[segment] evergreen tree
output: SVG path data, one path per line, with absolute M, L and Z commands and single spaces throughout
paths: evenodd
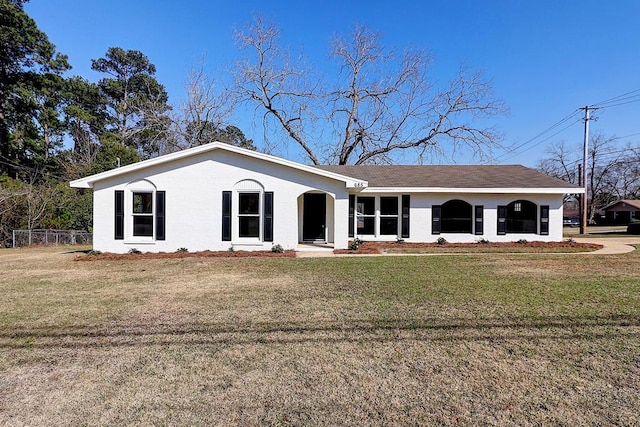
M 108 123 L 107 130 L 103 135 L 103 141 L 117 142 L 124 146 L 135 148 L 142 157 L 150 157 L 157 152 L 157 140 L 162 138 L 169 124 L 166 114 L 169 109 L 167 93 L 163 85 L 158 82 L 155 77 L 156 68 L 142 52 L 134 50 L 127 50 L 117 47 L 110 47 L 104 57 L 92 61 L 92 69 L 110 75 L 100 80 L 98 85 L 102 94 L 107 102 Z
M 22 0 L 0 0 L 0 173 L 7 173 L 18 177 L 21 171 L 33 170 L 34 166 L 43 166 L 37 163 L 41 157 L 47 159 L 59 133 L 59 124 L 54 116 L 60 85 L 59 75 L 70 68 L 66 56 L 56 52 L 55 45 L 50 42 L 45 33 L 39 30 L 35 22 L 24 12 Z

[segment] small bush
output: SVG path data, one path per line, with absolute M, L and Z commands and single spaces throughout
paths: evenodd
M 359 248 L 363 242 L 363 241 L 358 238 L 355 238 L 354 240 L 350 242 L 348 248 L 351 250 L 355 250 L 359 249 Z
M 277 244 L 273 246 L 272 245 L 271 252 L 276 253 L 283 253 L 285 252 L 283 247 L 279 244 Z
M 139 250 L 135 248 L 131 248 L 128 252 L 130 254 L 141 254 L 141 250 L 140 252 Z
M 177 254 L 178 253 L 187 253 L 190 251 L 187 248 L 183 247 L 176 249 Z
M 640 219 L 633 218 L 632 220 L 631 218 L 630 224 L 635 224 L 640 223 Z
M 575 240 L 572 238 L 568 238 L 564 240 L 566 241 L 564 242 L 571 243 L 575 243 Z
M 405 240 L 399 237 L 396 239 L 396 243 L 398 244 L 402 244 L 405 243 Z
M 437 244 L 442 245 L 446 244 L 447 242 L 445 238 L 443 237 L 439 237 L 437 240 Z
M 628 225 L 627 230 L 627 234 L 640 235 L 640 223 L 632 223 Z
M 525 244 L 529 242 L 525 239 L 520 239 L 516 242 L 520 244 Z
M 485 238 L 481 238 L 477 240 L 476 239 L 476 243 L 483 244 L 487 244 L 491 242 L 487 239 Z
M 98 255 L 102 254 L 102 252 L 98 250 L 91 250 L 87 252 L 87 255 L 93 256 L 91 255 Z

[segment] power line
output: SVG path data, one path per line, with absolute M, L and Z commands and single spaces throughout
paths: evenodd
M 562 125 L 576 116 L 579 112 L 579 109 L 574 111 L 557 122 L 528 140 L 507 150 L 506 152 L 499 156 L 493 159 L 493 161 L 496 161 L 506 157 L 508 159 L 512 158 L 521 153 L 517 151 L 525 146 L 530 144 L 547 133 Z M 538 143 L 533 146 L 521 152 L 525 152 L 534 147 L 547 140 L 577 123 L 579 121 L 575 121 L 575 122 L 555 133 Z
M 639 98 L 630 101 L 622 102 L 616 104 L 606 105 L 597 108 L 605 109 L 619 106 L 623 105 L 632 104 L 630 103 L 640 102 L 640 97 L 637 97 Z
M 625 98 L 632 94 L 636 93 L 639 95 L 634 95 L 631 97 L 640 96 L 640 89 L 636 89 L 636 90 L 631 91 L 602 101 L 593 104 L 593 106 L 601 106 L 605 104 L 613 102 L 617 102 L 621 100 L 621 98 Z

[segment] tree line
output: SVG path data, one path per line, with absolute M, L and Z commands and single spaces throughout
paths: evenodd
M 465 148 L 482 157 L 499 145 L 502 136 L 489 119 L 506 111 L 504 104 L 493 93 L 490 82 L 480 73 L 462 66 L 449 82 L 437 83 L 428 73 L 433 57 L 426 50 L 393 50 L 382 45 L 380 35 L 364 27 L 355 27 L 347 36 L 337 36 L 329 43 L 334 75 L 324 76 L 301 56 L 281 47 L 279 28 L 259 17 L 235 36 L 241 49 L 226 86 L 207 75 L 203 65 L 197 65 L 186 77 L 185 102 L 172 105 L 164 85 L 156 79 L 156 66 L 141 51 L 112 47 L 91 62 L 91 68 L 102 76 L 96 83 L 72 74 L 68 57 L 59 52 L 24 9 L 25 0 L 0 0 L 0 245 L 9 245 L 12 228 L 91 229 L 91 192 L 70 189 L 67 181 L 174 151 L 218 140 L 251 149 L 257 148 L 231 120 L 240 108 L 252 107 L 261 118 L 265 136 L 260 148 L 268 152 L 281 145 L 292 144 L 312 163 L 347 164 L 392 163 L 406 152 L 420 160 Z
M 206 75 L 195 72 L 191 75 L 188 111 L 183 117 L 174 113 L 165 88 L 155 77 L 156 67 L 141 51 L 110 47 L 103 57 L 92 60 L 91 68 L 104 76 L 95 84 L 80 76 L 64 77 L 71 68 L 67 55 L 57 52 L 54 45 L 23 9 L 24 0 L 0 0 L 0 246 L 10 246 L 12 229 L 44 228 L 90 230 L 92 219 L 92 195 L 90 191 L 79 191 L 68 187 L 68 181 L 177 150 L 216 140 L 254 149 L 253 141 L 246 138 L 240 129 L 221 120 L 220 111 L 207 111 L 215 107 L 207 97 Z

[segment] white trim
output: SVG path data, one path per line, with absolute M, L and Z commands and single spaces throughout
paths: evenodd
M 503 188 L 499 187 L 483 188 L 465 188 L 443 187 L 368 187 L 361 190 L 359 194 L 370 193 L 402 193 L 406 194 L 427 193 L 461 193 L 484 194 L 575 194 L 584 193 L 584 188 Z
M 70 182 L 70 186 L 76 188 L 92 188 L 96 182 L 128 173 L 174 161 L 180 159 L 212 151 L 219 149 L 240 154 L 265 161 L 299 170 L 315 175 L 337 180 L 345 183 L 346 188 L 362 188 L 367 186 L 369 182 L 327 171 L 270 155 L 234 146 L 229 144 L 218 142 L 212 142 L 203 145 L 150 159 L 75 180 Z

